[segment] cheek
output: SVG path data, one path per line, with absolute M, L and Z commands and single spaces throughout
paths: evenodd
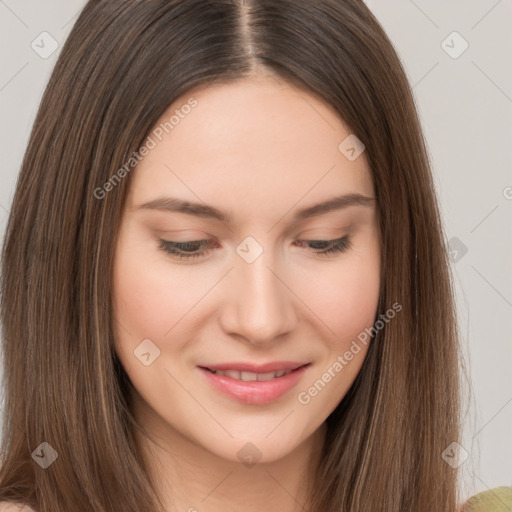
M 354 255 L 321 271 L 317 271 L 314 280 L 303 284 L 308 305 L 327 328 L 326 335 L 332 348 L 343 349 L 343 346 L 355 339 L 360 332 L 374 324 L 378 304 L 380 289 L 380 271 L 379 254 L 375 249 L 364 256 Z
M 120 243 L 114 269 L 114 296 L 117 339 L 122 350 L 133 350 L 143 339 L 150 338 L 160 347 L 171 334 L 170 332 L 178 323 L 181 330 L 188 317 L 184 317 L 205 291 L 205 283 L 198 279 L 194 279 L 190 271 L 184 265 L 178 268 L 166 260 L 166 256 L 158 254 L 153 248 L 149 253 L 147 248 L 143 251 L 134 246 Z
M 353 274 L 348 278 L 339 283 L 340 287 L 337 292 L 338 297 L 336 308 L 331 305 L 330 313 L 333 320 L 334 326 L 333 330 L 345 340 L 348 336 L 352 340 L 365 328 L 373 325 L 378 304 L 379 294 L 379 274 L 367 268 L 366 270 L 358 274 Z
M 125 265 L 119 265 L 117 273 L 119 277 L 116 281 L 115 290 L 117 304 L 116 311 L 116 318 L 130 331 L 134 331 L 148 337 L 160 337 L 173 326 L 174 320 L 184 301 L 183 292 L 188 289 L 182 287 L 179 282 L 179 278 L 173 280 L 171 284 L 165 275 L 158 271 L 155 267 L 151 268 L 147 265 L 140 265 L 136 262 L 125 262 Z
M 374 325 L 378 304 L 380 289 L 380 263 L 378 250 L 367 252 L 364 257 L 348 258 L 334 268 L 322 272 L 309 289 L 310 306 L 321 320 L 316 323 L 325 332 L 323 356 L 319 359 L 318 364 L 297 394 L 297 400 L 304 408 L 300 410 L 316 425 L 312 419 L 325 418 L 335 409 L 346 394 L 360 371 L 366 356 L 371 338 L 368 330 Z

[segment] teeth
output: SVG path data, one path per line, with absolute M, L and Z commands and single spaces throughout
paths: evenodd
M 269 372 L 271 373 L 265 373 L 259 374 L 258 379 L 258 381 L 265 381 L 274 379 L 276 375 L 274 372 Z
M 262 373 L 258 373 L 242 371 L 230 370 L 216 370 L 212 372 L 218 375 L 220 375 L 229 377 L 233 379 L 247 382 L 258 381 L 266 381 L 281 377 L 290 373 L 293 370 L 281 370 L 276 372 Z
M 238 371 L 230 370 L 226 370 L 225 372 L 224 370 L 224 375 L 234 379 L 240 380 L 240 372 Z

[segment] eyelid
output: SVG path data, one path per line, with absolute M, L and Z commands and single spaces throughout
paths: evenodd
M 299 235 L 295 238 L 299 239 L 303 239 L 305 237 L 318 236 L 332 239 L 340 237 L 349 232 L 352 228 L 352 224 L 348 224 L 345 226 L 340 227 L 324 226 L 315 226 L 315 227 L 300 231 Z
M 200 239 L 209 238 L 216 238 L 211 235 L 203 231 L 192 228 L 187 229 L 155 229 L 154 232 L 157 236 L 163 236 L 171 238 L 178 236 L 185 236 L 191 239 L 185 241 L 195 241 Z
M 207 255 L 212 252 L 215 248 L 210 247 L 215 244 L 217 240 L 209 239 L 190 240 L 182 242 L 159 239 L 159 249 L 171 255 L 171 257 L 183 260 L 190 260 Z M 296 241 L 300 247 L 305 247 L 314 255 L 327 258 L 337 256 L 349 250 L 352 246 L 351 236 L 347 234 L 337 238 L 328 237 L 321 239 L 304 239 L 298 238 Z M 196 244 L 200 246 L 208 245 L 207 249 L 187 251 L 178 246 L 186 246 L 189 244 Z M 314 247 L 314 243 L 326 245 L 322 248 Z

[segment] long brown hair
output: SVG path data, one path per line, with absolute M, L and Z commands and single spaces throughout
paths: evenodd
M 244 78 L 260 68 L 318 96 L 335 109 L 348 128 L 364 143 L 377 197 L 382 248 L 380 300 L 377 317 L 398 301 L 403 307 L 399 315 L 375 334 L 363 366 L 351 389 L 327 420 L 327 437 L 307 511 L 454 512 L 457 502 L 457 471 L 443 460 L 442 450 L 460 438 L 459 349 L 451 277 L 428 157 L 410 86 L 391 41 L 361 0 L 89 0 L 62 50 L 41 102 L 21 169 L 7 228 L 2 257 L 1 305 L 4 363 L 4 408 L 0 499 L 27 503 L 40 512 L 133 512 L 161 510 L 134 438 L 135 422 L 130 411 L 130 383 L 113 349 L 112 260 L 131 173 L 100 197 L 98 191 L 141 146 L 159 118 L 174 100 L 194 87 Z M 45 441 L 59 454 L 55 462 L 43 470 L 31 454 Z

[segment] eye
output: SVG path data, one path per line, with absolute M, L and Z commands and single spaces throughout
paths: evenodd
M 181 258 L 192 258 L 202 256 L 213 250 L 211 247 L 199 251 L 199 248 L 213 244 L 213 240 L 204 239 L 200 240 L 183 242 L 178 242 L 168 241 L 161 239 L 159 242 L 160 249 L 174 256 Z
M 347 235 L 338 239 L 330 240 L 299 240 L 297 243 L 302 246 L 305 244 L 310 248 L 320 250 L 314 251 L 315 254 L 324 255 L 328 256 L 337 253 L 342 253 L 349 249 L 351 246 L 350 238 Z
M 168 253 L 179 258 L 191 258 L 204 256 L 213 250 L 214 241 L 207 239 L 183 242 L 174 242 L 161 239 L 159 242 L 159 248 Z M 298 240 L 298 245 L 302 246 L 306 245 L 309 249 L 315 249 L 314 254 L 324 255 L 328 256 L 337 253 L 341 253 L 350 248 L 351 244 L 348 235 L 341 238 L 332 240 Z

